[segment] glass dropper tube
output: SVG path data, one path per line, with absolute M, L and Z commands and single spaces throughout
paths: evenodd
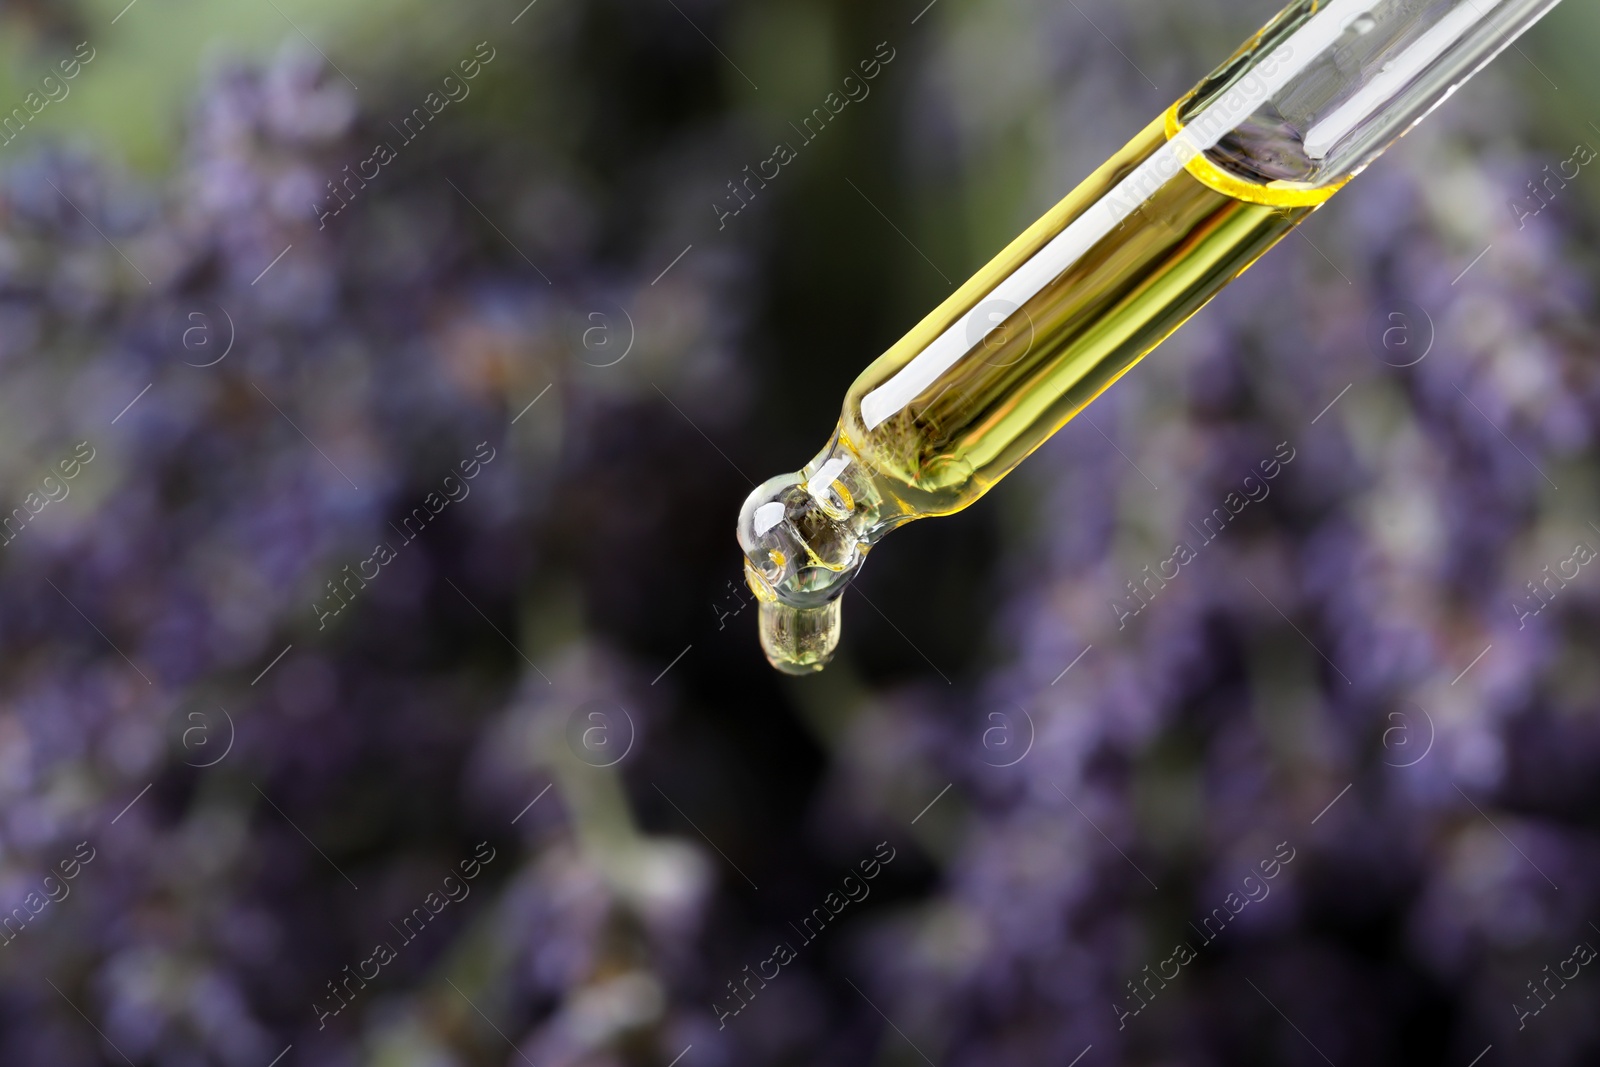
M 1541 0 L 1297 0 L 1009 245 L 863 372 L 849 389 L 832 439 L 803 470 L 768 479 L 745 500 L 737 527 L 748 583 L 758 598 L 760 643 L 772 665 L 790 674 L 820 670 L 833 655 L 840 635 L 840 598 L 875 542 L 911 519 L 950 514 L 973 503 L 1272 246 L 1560 1 Z

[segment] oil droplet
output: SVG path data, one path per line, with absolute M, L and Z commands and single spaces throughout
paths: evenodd
M 831 659 L 839 642 L 841 630 L 841 601 L 836 599 L 817 607 L 799 608 L 777 601 L 764 601 L 759 604 L 759 636 L 764 653 L 773 667 L 782 672 L 793 675 L 802 675 L 821 671 Z

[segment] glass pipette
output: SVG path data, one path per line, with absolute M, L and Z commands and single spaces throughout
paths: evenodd
M 800 471 L 768 479 L 747 497 L 737 525 L 747 581 L 760 602 L 758 621 L 762 648 L 775 668 L 798 674 L 822 669 L 839 644 L 841 596 L 875 542 L 912 519 L 950 514 L 972 504 L 1224 287 L 1560 1 L 1541 0 L 1297 0 L 1010 244 L 864 371 L 849 389 L 832 440 Z

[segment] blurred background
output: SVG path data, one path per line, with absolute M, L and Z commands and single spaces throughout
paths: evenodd
M 840 660 L 819 677 L 781 678 L 761 658 L 733 529 L 745 493 L 821 448 L 857 371 L 1275 12 L 1220 0 L 960 0 L 862 5 L 830 0 L 476 0 L 455 4 L 101 0 L 0 5 L 0 650 L 0 1063 L 25 1065 L 544 1067 L 1593 1064 L 1600 1055 L 1600 788 L 1597 251 L 1600 117 L 1596 8 L 1563 5 L 976 507 L 896 533 L 851 593 Z M 1293 456 L 1256 501 L 1133 618 L 1127 590 L 1271 457 Z M 872 58 L 879 72 L 809 144 L 791 129 Z M 782 141 L 799 151 L 752 199 L 729 190 Z M 1578 165 L 1579 176 L 1537 201 L 1527 184 Z

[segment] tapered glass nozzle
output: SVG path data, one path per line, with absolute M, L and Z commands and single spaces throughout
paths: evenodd
M 763 651 L 774 667 L 791 675 L 818 672 L 828 663 L 838 645 L 840 630 L 840 597 L 859 570 L 873 541 L 904 520 L 898 513 L 886 519 L 883 514 L 884 495 L 873 473 L 837 434 L 803 470 L 771 478 L 751 492 L 741 511 L 738 532 L 747 584 L 760 601 L 759 634 Z

